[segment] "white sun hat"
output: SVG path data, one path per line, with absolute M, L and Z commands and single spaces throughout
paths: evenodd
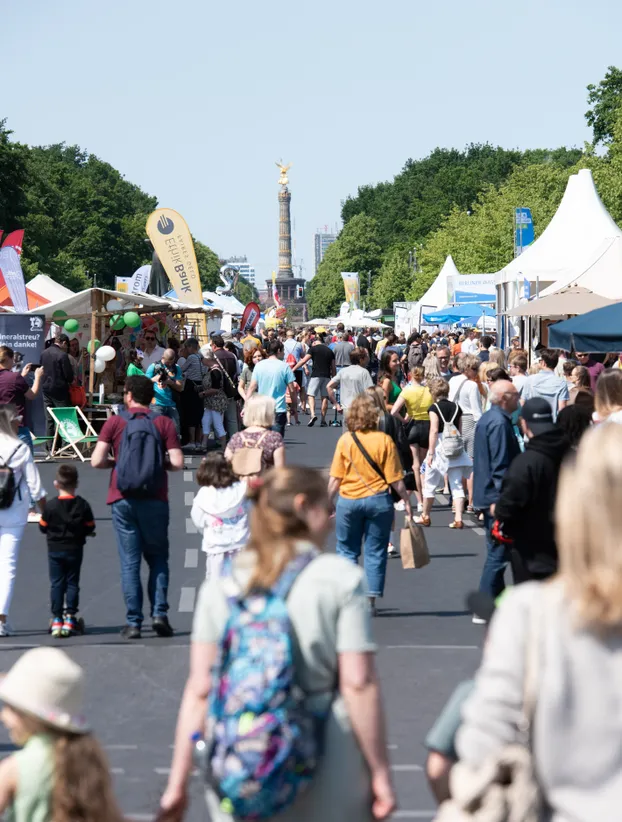
M 33 716 L 48 725 L 63 731 L 80 734 L 90 732 L 90 727 L 83 715 L 84 675 L 82 668 L 60 649 L 45 647 L 38 647 L 30 650 L 23 654 L 0 681 L 0 701 L 17 710 Z

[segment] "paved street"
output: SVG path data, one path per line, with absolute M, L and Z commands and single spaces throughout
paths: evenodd
M 175 638 L 162 641 L 146 630 L 140 643 L 128 643 L 118 636 L 124 621 L 116 547 L 109 511 L 104 503 L 109 472 L 94 471 L 87 465 L 81 468 L 81 493 L 91 502 L 97 521 L 97 537 L 88 541 L 82 579 L 82 611 L 89 634 L 61 644 L 87 670 L 89 690 L 86 708 L 107 751 L 124 813 L 136 819 L 152 820 L 166 778 L 175 720 L 186 672 L 192 606 L 203 575 L 203 557 L 189 519 L 189 508 L 195 489 L 191 463 L 185 471 L 171 476 L 171 556 L 170 619 L 176 630 Z M 399 559 L 390 560 L 386 594 L 374 624 L 379 649 L 379 664 L 388 714 L 391 754 L 400 806 L 395 819 L 430 819 L 435 808 L 423 775 L 425 733 L 456 683 L 473 672 L 479 659 L 482 630 L 472 625 L 464 605 L 465 594 L 477 585 L 484 551 L 483 533 L 449 531 L 450 514 L 437 505 L 433 513 L 433 526 L 427 533 L 433 562 L 426 569 L 403 571 Z M 2 670 L 6 670 L 23 649 L 53 642 L 47 634 L 49 596 L 45 541 L 35 525 L 29 525 L 22 545 L 11 619 L 17 635 L 2 642 Z M 287 428 L 288 462 L 324 468 L 329 464 L 340 429 L 301 428 Z M 188 817 L 192 821 L 206 819 L 197 779 L 195 798 Z M 40 464 L 45 487 L 51 492 L 55 466 Z M 0 750 L 9 750 L 8 737 L 0 736 Z M 446 507 L 447 498 L 438 497 Z

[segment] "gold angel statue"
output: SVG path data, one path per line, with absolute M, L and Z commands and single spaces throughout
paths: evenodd
M 291 168 L 292 164 L 283 165 L 281 161 L 274 164 L 280 169 L 280 176 L 278 182 L 279 185 L 284 186 L 288 185 L 289 180 L 287 176 L 287 171 Z

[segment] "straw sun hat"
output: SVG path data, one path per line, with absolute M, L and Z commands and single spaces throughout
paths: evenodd
M 90 731 L 90 727 L 82 714 L 84 690 L 84 675 L 81 667 L 74 662 L 61 650 L 48 647 L 40 647 L 29 650 L 20 657 L 0 682 L 0 700 L 18 711 L 23 712 L 40 720 L 53 728 L 70 733 L 82 734 Z

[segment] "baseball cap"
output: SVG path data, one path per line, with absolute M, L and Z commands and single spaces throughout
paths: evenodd
M 521 415 L 527 424 L 530 430 L 536 435 L 546 432 L 555 428 L 551 406 L 545 399 L 538 397 L 534 397 L 526 401 L 521 411 Z

